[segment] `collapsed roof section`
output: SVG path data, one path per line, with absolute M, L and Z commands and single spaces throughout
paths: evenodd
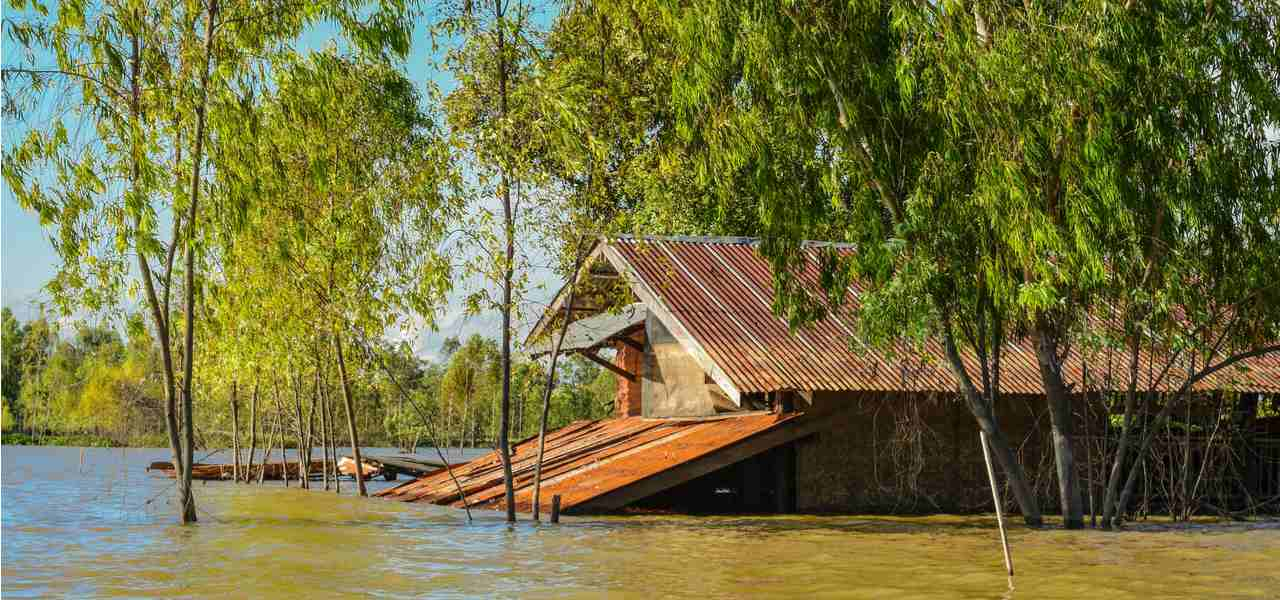
M 801 414 L 746 413 L 729 417 L 702 419 L 652 419 L 633 417 L 592 421 L 580 421 L 547 434 L 542 467 L 541 511 L 549 511 L 553 496 L 560 495 L 565 514 L 609 512 L 813 433 L 821 422 Z M 457 507 L 467 506 L 491 509 L 505 509 L 503 468 L 497 451 L 451 469 L 442 469 L 413 481 L 379 492 L 375 495 L 405 502 L 418 502 Z M 515 506 L 521 512 L 532 510 L 538 447 L 536 436 L 514 444 L 511 458 Z

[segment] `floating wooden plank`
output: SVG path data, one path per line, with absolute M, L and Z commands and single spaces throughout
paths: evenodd
M 259 471 L 263 471 L 262 480 L 282 480 L 286 471 L 291 479 L 300 479 L 299 462 L 291 461 L 283 465 L 278 462 L 268 463 L 264 465 L 256 464 L 250 469 L 247 465 L 241 465 L 242 475 L 244 471 L 249 471 L 249 480 L 257 480 L 259 476 Z M 211 464 L 197 463 L 192 466 L 192 480 L 233 480 L 234 468 L 232 464 Z M 176 474 L 173 464 L 168 461 L 151 462 L 147 469 L 148 472 L 155 472 L 173 478 Z M 316 460 L 311 462 L 309 473 L 313 478 L 319 477 L 324 467 L 323 461 Z
M 446 464 L 435 458 L 412 455 L 361 455 L 365 466 L 363 471 L 364 477 L 375 477 L 381 475 L 388 480 L 394 480 L 402 474 L 414 477 L 420 477 L 432 474 L 445 468 Z M 348 456 L 342 456 L 339 461 L 339 471 L 345 474 L 354 475 L 354 460 Z M 449 466 L 456 468 L 468 462 L 461 460 L 456 462 L 451 462 Z
M 381 467 L 367 460 L 362 456 L 362 467 L 361 472 L 363 479 L 367 480 L 384 474 Z M 337 463 L 337 468 L 340 473 L 354 477 L 355 475 L 355 462 L 353 458 L 349 456 L 341 456 Z

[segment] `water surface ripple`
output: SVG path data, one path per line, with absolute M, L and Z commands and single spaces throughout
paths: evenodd
M 201 523 L 186 528 L 175 524 L 171 482 L 143 472 L 148 461 L 167 459 L 167 449 L 84 449 L 61 448 L 3 447 L 2 538 L 2 593 L 8 597 L 184 597 L 323 598 L 359 595 L 393 598 L 552 597 L 695 598 L 794 597 L 885 598 L 1276 598 L 1280 591 L 1280 522 L 1182 527 L 1146 526 L 1124 533 L 1011 530 L 1017 573 L 1014 590 L 1009 590 L 991 517 L 650 517 L 567 518 L 560 526 L 503 523 L 498 514 L 481 511 L 470 525 L 457 510 L 353 497 L 348 483 L 343 495 L 283 488 L 278 482 L 260 487 L 217 482 L 196 486 Z

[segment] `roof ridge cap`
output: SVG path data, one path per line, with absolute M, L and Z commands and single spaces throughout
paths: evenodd
M 621 234 L 603 236 L 606 242 L 666 242 L 700 244 L 713 244 L 736 245 L 759 246 L 762 242 L 761 238 L 745 236 L 712 236 L 676 235 Z M 805 240 L 800 243 L 805 247 L 814 247 L 855 248 L 856 244 L 816 240 Z

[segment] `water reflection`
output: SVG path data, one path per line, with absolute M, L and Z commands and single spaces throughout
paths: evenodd
M 168 458 L 165 450 L 86 449 L 82 466 L 79 448 L 3 448 L 3 592 L 6 597 L 221 596 L 270 598 L 323 597 L 363 594 L 391 597 L 682 597 L 721 598 L 784 596 L 883 598 L 1275 597 L 1280 585 L 1280 523 L 1183 528 L 1148 526 L 1124 534 L 1027 530 L 1014 524 L 1010 534 L 1018 575 L 1012 591 L 1005 577 L 994 524 L 989 517 L 870 518 L 866 517 L 706 517 L 650 516 L 568 518 L 560 526 L 503 523 L 499 514 L 475 510 L 476 520 L 467 524 L 461 511 L 351 497 L 354 485 L 344 485 L 344 495 L 284 488 L 278 482 L 260 487 L 219 482 L 196 486 L 201 522 L 188 528 L 175 524 L 170 481 L 143 473 L 147 461 Z

